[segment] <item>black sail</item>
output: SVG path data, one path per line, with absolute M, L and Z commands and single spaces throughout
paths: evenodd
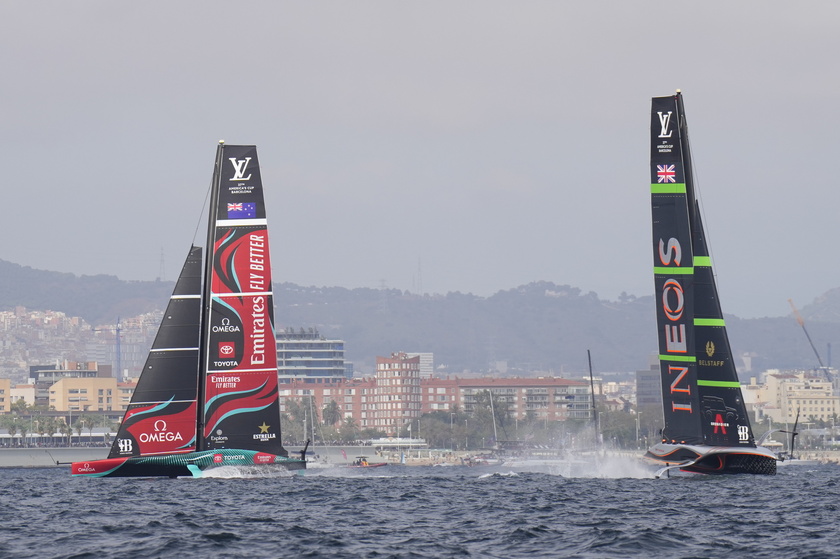
M 695 331 L 697 363 L 698 389 L 701 401 L 702 424 L 705 444 L 717 446 L 755 446 L 755 443 L 739 383 L 716 287 L 711 261 L 705 239 L 699 212 L 695 212 L 696 216 L 695 239 Z
M 684 109 L 681 94 L 653 99 L 651 115 L 651 185 L 655 291 L 665 423 L 662 439 L 667 442 L 724 446 L 755 446 L 733 361 L 711 265 L 708 248 L 696 200 Z
M 163 317 L 143 370 L 108 457 L 143 456 L 193 451 L 197 446 L 196 432 L 197 398 L 199 375 L 199 327 L 201 302 L 202 248 L 191 247 Z

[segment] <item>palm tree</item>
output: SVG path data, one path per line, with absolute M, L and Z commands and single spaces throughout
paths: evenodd
M 335 426 L 341 419 L 342 414 L 341 409 L 335 400 L 331 400 L 322 410 L 323 425 Z
M 67 438 L 67 447 L 71 446 L 72 440 L 72 434 L 73 430 L 71 426 L 64 420 L 61 421 L 57 422 L 57 430 L 63 435 Z
M 0 420 L 10 436 L 10 446 L 14 446 L 14 438 L 17 433 L 19 422 L 18 418 L 16 416 L 8 415 L 3 415 L 5 416 L 0 416 Z
M 48 416 L 50 417 L 43 418 L 41 423 L 43 424 L 44 433 L 41 435 L 45 434 L 49 435 L 51 440 L 50 443 L 51 447 L 54 443 L 54 438 L 55 434 L 59 429 L 58 421 L 56 417 L 52 416 Z
M 78 439 L 78 440 L 81 445 L 81 437 L 82 431 L 84 427 L 83 421 L 79 418 L 78 418 L 76 423 L 73 427 L 76 432 Z
M 35 420 L 34 424 L 35 432 L 37 432 L 39 436 L 39 441 L 43 441 L 44 438 L 47 433 L 48 419 L 50 418 L 39 415 Z
M 87 429 L 89 433 L 89 442 L 93 441 L 92 440 L 92 432 L 94 427 L 98 425 L 101 421 L 99 416 L 93 416 L 85 414 L 80 419 L 79 423 L 81 427 Z
M 17 421 L 17 429 L 21 434 L 21 446 L 24 446 L 27 433 L 28 433 L 28 423 L 22 419 Z

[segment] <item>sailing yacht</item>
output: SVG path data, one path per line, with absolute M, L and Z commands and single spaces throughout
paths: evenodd
M 756 445 L 734 364 L 714 277 L 711 260 L 698 206 L 682 95 L 678 90 L 675 95 L 653 98 L 651 114 L 651 185 L 655 295 L 664 416 L 661 440 L 647 451 L 646 456 L 662 465 L 656 477 L 675 469 L 696 473 L 719 474 L 743 473 L 758 474 L 776 474 L 776 456 L 768 449 Z
M 107 458 L 71 463 L 71 475 L 92 477 L 179 476 L 201 477 L 206 471 L 217 467 L 305 469 L 305 447 L 299 459 L 291 457 L 282 445 L 273 310 L 273 297 L 267 226 L 262 183 L 256 149 L 254 145 L 226 145 L 221 141 L 217 149 L 210 199 L 206 258 L 202 259 L 202 248 L 191 246 L 132 397 Z

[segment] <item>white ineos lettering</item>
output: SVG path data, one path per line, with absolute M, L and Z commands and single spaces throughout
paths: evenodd
M 233 176 L 229 181 L 245 181 L 251 179 L 251 173 L 247 177 L 243 176 L 250 161 L 252 159 L 249 157 L 242 160 L 238 160 L 234 158 L 229 158 L 229 159 L 233 166 L 235 171 Z
M 681 263 L 681 246 L 679 242 L 676 238 L 670 238 L 666 244 L 661 238 L 659 241 L 658 249 L 660 261 L 664 267 L 671 264 L 672 260 L 679 267 Z
M 679 282 L 674 279 L 669 279 L 663 284 L 662 301 L 662 307 L 667 318 L 671 321 L 678 321 L 682 316 L 684 308 L 685 299 L 683 289 Z M 671 305 L 671 299 L 674 299 L 674 306 Z

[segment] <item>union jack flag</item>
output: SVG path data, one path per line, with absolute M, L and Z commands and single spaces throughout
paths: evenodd
M 676 183 L 675 178 L 676 174 L 675 169 L 675 165 L 657 165 L 657 169 L 658 183 Z

